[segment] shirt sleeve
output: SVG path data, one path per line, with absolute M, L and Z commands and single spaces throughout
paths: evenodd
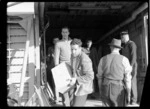
M 92 61 L 90 60 L 88 56 L 87 55 L 88 59 L 87 58 L 83 59 L 81 63 L 82 69 L 82 71 L 84 75 L 77 77 L 77 79 L 78 81 L 83 83 L 87 83 L 92 80 L 94 79 L 94 74 L 92 65 Z M 80 71 L 80 70 L 79 69 L 79 71 Z
M 136 53 L 136 46 L 134 42 L 132 42 L 131 44 L 130 42 L 131 55 L 131 66 L 133 66 L 133 65 L 136 61 L 137 56 Z
M 102 68 L 103 58 L 101 58 L 98 65 L 98 72 L 96 76 L 98 77 L 96 78 L 102 78 L 103 71 Z
M 125 57 L 123 57 L 123 59 L 122 63 L 125 68 L 125 79 L 124 77 L 125 84 L 128 89 L 131 89 L 131 75 L 132 67 L 129 62 L 129 60 Z
M 58 65 L 59 63 L 60 50 L 60 48 L 58 43 L 55 44 L 54 55 L 54 61 L 55 65 Z

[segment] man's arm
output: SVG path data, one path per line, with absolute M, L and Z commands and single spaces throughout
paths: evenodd
M 137 57 L 136 50 L 136 46 L 134 42 L 131 42 L 130 45 L 131 57 L 131 65 L 133 68 L 133 65 L 136 61 Z
M 101 58 L 99 63 L 98 66 L 98 71 L 97 75 L 96 75 L 98 79 L 98 83 L 100 96 L 101 96 L 101 91 L 102 87 L 101 89 L 102 81 L 103 77 L 101 76 L 103 75 L 102 64 L 103 58 Z
M 54 63 L 56 67 L 59 63 L 60 50 L 59 44 L 57 43 L 55 44 L 54 55 Z
M 90 55 L 92 62 L 93 63 L 94 71 L 96 70 L 97 73 L 98 67 L 98 53 L 95 47 L 92 47 Z
M 88 56 L 86 58 L 84 57 L 85 58 L 81 57 L 84 59 L 81 59 L 81 63 L 82 69 L 81 69 L 83 73 L 84 74 L 86 74 L 77 78 L 77 79 L 79 82 L 88 83 L 90 81 L 94 79 L 94 74 L 92 64 L 92 62 Z
M 129 60 L 125 57 L 124 57 L 122 62 L 124 66 L 125 70 L 123 71 L 125 71 L 124 78 L 125 85 L 127 93 L 128 103 L 130 102 L 131 90 L 131 75 L 132 67 L 129 62 Z

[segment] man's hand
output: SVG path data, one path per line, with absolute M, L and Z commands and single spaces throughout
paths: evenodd
M 131 90 L 129 89 L 127 89 L 127 103 L 130 104 L 131 96 Z
M 98 81 L 99 93 L 101 99 L 102 95 L 102 91 L 100 90 L 102 90 L 101 86 L 102 88 L 102 79 L 100 78 L 99 77 Z
M 76 78 L 73 78 L 66 80 L 69 81 L 68 87 L 69 86 L 74 85 L 76 82 Z
M 60 64 L 55 64 L 55 67 L 59 65 Z
M 127 99 L 127 104 L 130 104 L 130 96 L 128 96 Z
M 70 83 L 75 84 L 76 82 L 76 78 L 72 78 L 72 82 Z

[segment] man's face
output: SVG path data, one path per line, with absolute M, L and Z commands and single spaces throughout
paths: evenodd
M 78 45 L 71 45 L 71 52 L 73 56 L 73 57 L 77 57 L 81 52 L 81 47 Z
M 61 33 L 62 35 L 62 39 L 63 39 L 67 40 L 69 35 L 69 30 L 67 28 L 63 28 Z
M 59 40 L 59 38 L 54 38 L 53 40 L 53 44 L 56 44 Z
M 121 35 L 121 39 L 122 43 L 125 43 L 127 41 L 128 35 L 129 34 L 124 34 L 126 35 Z
M 90 47 L 92 46 L 92 41 L 90 39 L 87 43 L 87 46 Z

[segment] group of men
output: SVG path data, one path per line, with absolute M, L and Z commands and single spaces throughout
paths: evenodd
M 137 101 L 137 91 L 136 76 L 137 72 L 136 51 L 136 45 L 133 41 L 129 40 L 129 36 L 128 32 L 122 32 L 121 35 L 121 40 L 117 39 L 114 38 L 110 44 L 109 44 L 111 51 L 111 53 L 107 55 L 102 57 L 99 62 L 95 62 L 99 59 L 92 59 L 90 55 L 89 56 L 90 49 L 88 49 L 92 46 L 85 48 L 82 47 L 82 42 L 79 38 L 69 39 L 69 33 L 70 35 L 69 28 L 67 27 L 63 27 L 61 33 L 63 38 L 55 43 L 54 42 L 53 51 L 53 67 L 57 66 L 58 65 L 63 62 L 64 62 L 68 63 L 71 67 L 72 71 L 72 78 L 77 80 L 76 85 L 77 86 L 72 106 L 84 106 L 88 95 L 93 93 L 96 89 L 99 89 L 100 96 L 105 106 L 125 106 L 128 104 L 135 104 Z M 123 43 L 123 47 L 121 46 L 121 42 Z M 120 55 L 120 51 L 121 49 L 121 53 Z M 87 42 L 90 43 L 90 41 Z M 94 84 L 94 89 L 93 87 Z

